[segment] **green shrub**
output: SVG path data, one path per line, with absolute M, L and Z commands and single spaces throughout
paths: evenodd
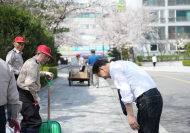
M 137 56 L 137 60 L 140 62 L 142 62 L 144 57 L 145 56 Z
M 58 72 L 57 73 L 57 68 L 52 67 L 42 66 L 41 68 L 40 66 L 40 71 L 44 71 L 51 72 L 54 74 L 55 78 L 57 78 Z M 45 77 L 41 77 L 40 80 L 40 82 L 43 86 L 43 84 L 47 83 L 47 80 L 46 82 Z
M 38 18 L 34 15 L 33 15 L 25 9 L 19 9 L 16 7 L 12 6 L 8 6 L 1 4 L 0 5 L 0 40 L 1 38 L 0 45 L 0 58 L 4 59 L 5 60 L 7 54 L 12 48 L 13 50 L 13 43 L 16 36 L 21 36 L 25 37 L 27 43 L 23 51 L 23 57 L 24 61 L 32 57 L 35 53 L 38 46 L 43 44 L 46 45 L 52 49 L 51 54 L 53 57 L 55 53 L 54 48 L 54 35 L 46 28 L 42 26 L 42 23 L 40 18 Z
M 58 63 L 53 63 L 49 64 L 43 65 L 43 67 L 49 67 L 58 66 Z
M 182 61 L 183 65 L 184 66 L 190 66 L 190 60 L 184 60 Z
M 139 66 L 142 66 L 141 62 L 133 62 Z

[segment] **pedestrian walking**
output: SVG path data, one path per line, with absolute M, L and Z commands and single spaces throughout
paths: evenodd
M 24 48 L 26 41 L 25 43 L 25 38 L 20 36 L 16 37 L 14 42 L 13 45 L 14 45 L 14 49 L 13 49 L 10 51 L 8 53 L 6 57 L 6 61 L 9 65 L 12 70 L 13 70 L 16 81 L 18 77 L 18 76 L 23 65 L 22 51 Z M 7 104 L 7 114 L 8 118 L 7 116 L 8 119 L 7 120 L 9 124 L 10 127 L 11 123 L 11 121 L 10 123 L 11 117 L 11 105 L 9 104 Z
M 15 79 L 13 70 L 12 70 L 6 62 L 1 59 L 0 60 L 0 76 L 1 80 L 0 93 L 0 133 L 6 133 L 6 127 L 5 129 L 6 123 L 5 110 L 4 105 L 8 103 L 12 108 L 10 123 L 12 128 L 14 128 L 14 133 L 18 132 L 16 131 L 20 132 L 20 128 L 18 120 L 19 118 L 19 111 L 20 113 L 22 103 L 19 100 L 19 96 Z
M 103 79 L 111 78 L 113 81 L 118 90 L 120 97 L 121 102 L 125 107 L 128 117 L 128 121 L 130 126 L 133 130 L 138 130 L 138 133 L 159 133 L 159 124 L 162 111 L 163 101 L 162 102 L 162 97 L 160 93 L 156 87 L 156 85 L 150 76 L 141 68 L 137 65 L 132 62 L 128 61 L 118 61 L 109 63 L 108 61 L 104 60 L 98 60 L 93 66 L 93 73 L 95 73 L 100 77 L 105 78 Z M 132 103 L 135 102 L 138 109 L 137 116 L 137 121 L 134 115 L 133 110 Z
M 61 61 L 59 59 L 58 62 L 59 68 L 61 68 Z
M 40 79 L 41 76 L 51 76 L 49 77 L 55 76 L 50 72 L 40 71 L 40 69 L 39 68 L 49 60 L 49 56 L 51 58 L 53 58 L 50 54 L 51 49 L 45 45 L 42 45 L 38 46 L 36 54 L 33 58 L 28 59 L 24 64 L 22 68 L 18 78 L 17 83 L 20 88 L 19 91 L 20 101 L 22 101 L 22 107 L 21 114 L 23 117 L 22 121 L 21 122 L 21 132 L 19 133 L 38 133 L 39 131 L 39 129 L 42 123 L 41 116 L 40 118 L 39 111 L 40 107 L 39 105 L 40 101 L 40 97 L 38 96 L 38 92 L 41 88 Z
M 93 80 L 93 74 L 92 69 L 95 62 L 99 60 L 99 56 L 95 55 L 95 50 L 93 49 L 92 48 L 91 53 L 93 55 L 89 56 L 88 61 L 89 66 L 90 64 L 90 77 L 91 87 L 94 87 Z M 99 76 L 98 78 L 97 74 L 95 74 L 96 88 L 100 87 L 99 86 Z
M 157 60 L 157 57 L 154 55 L 153 54 L 152 60 L 154 68 L 155 68 Z

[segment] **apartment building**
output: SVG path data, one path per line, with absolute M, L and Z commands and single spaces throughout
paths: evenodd
M 141 5 L 146 5 L 147 8 L 151 8 L 152 9 L 152 13 L 155 13 L 157 17 L 153 23 L 149 25 L 156 28 L 159 36 L 159 39 L 157 39 L 149 38 L 149 41 L 144 44 L 142 44 L 143 48 L 143 50 L 137 50 L 137 55 L 147 55 L 147 49 L 150 55 L 157 54 L 155 55 L 166 54 L 173 54 L 177 53 L 184 54 L 185 50 L 181 48 L 177 48 L 176 44 L 175 46 L 174 44 L 182 38 L 185 39 L 189 39 L 190 37 L 190 0 L 128 0 L 127 2 L 127 6 L 130 6 L 134 8 L 139 7 L 143 6 Z
M 104 58 L 108 57 L 108 50 L 110 50 L 110 46 L 106 42 L 101 34 L 101 29 L 96 20 L 98 18 L 102 18 L 103 12 L 102 14 L 103 10 L 101 8 L 97 9 L 91 7 L 87 8 L 83 8 L 86 7 L 87 7 L 91 4 L 93 4 L 92 0 L 87 3 L 76 3 L 76 6 L 80 8 L 78 9 L 76 9 L 72 15 L 69 15 L 66 17 L 70 18 L 75 19 L 79 28 L 80 33 L 77 37 L 81 39 L 81 42 L 75 46 L 74 47 L 68 46 L 60 46 L 58 49 L 65 59 L 66 57 L 69 58 L 75 57 L 76 54 L 79 54 L 87 59 L 90 54 L 90 50 L 93 49 L 97 50 L 96 51 L 96 53 L 100 58 Z

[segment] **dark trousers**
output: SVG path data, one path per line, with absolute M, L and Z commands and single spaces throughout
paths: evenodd
M 80 70 L 80 72 L 84 72 L 85 68 L 85 65 L 84 67 L 83 65 L 82 70 Z
M 5 110 L 4 105 L 2 106 L 0 106 L 0 133 L 6 133 L 6 128 L 5 127 L 6 123 Z
M 156 62 L 153 62 L 153 66 L 155 67 L 156 66 Z
M 139 128 L 138 133 L 159 133 L 159 124 L 162 111 L 163 103 L 162 97 L 159 91 L 155 88 L 156 89 L 152 89 L 144 93 L 139 97 L 138 97 L 136 101 L 136 105 L 138 109 L 137 119 L 139 126 L 140 124 L 140 130 Z
M 7 103 L 7 120 L 9 123 L 10 126 L 10 121 L 12 116 L 11 107 L 11 105 Z M 18 76 L 18 75 L 15 75 L 15 79 L 17 82 Z M 17 84 L 17 90 L 19 88 Z
M 23 117 L 23 118 L 20 125 L 30 129 L 35 129 L 40 127 L 42 123 L 42 122 L 39 112 L 40 106 L 38 105 L 35 106 L 33 103 L 34 103 L 34 101 L 33 97 L 30 92 L 31 91 L 22 90 L 24 89 L 19 89 L 19 93 L 20 101 L 22 101 L 22 107 L 21 114 Z

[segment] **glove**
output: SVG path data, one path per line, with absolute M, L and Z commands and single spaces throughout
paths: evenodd
M 80 72 L 82 69 L 82 67 L 80 67 Z
M 19 122 L 15 120 L 11 119 L 11 128 L 14 128 L 14 133 L 20 132 L 20 129 Z
M 38 99 L 34 99 L 34 103 L 33 103 L 35 106 L 39 104 L 40 101 L 40 97 L 36 98 Z
M 51 80 L 52 77 L 55 77 L 53 73 L 49 72 L 46 72 L 46 76 L 47 76 L 51 77 L 47 79 L 50 80 Z

